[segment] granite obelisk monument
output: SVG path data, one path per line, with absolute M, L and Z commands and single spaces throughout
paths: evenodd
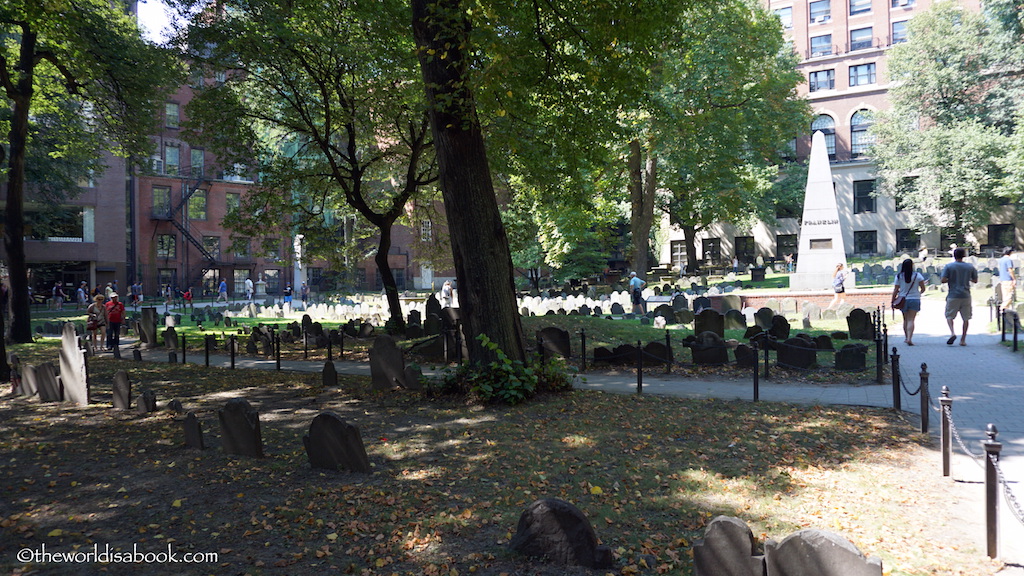
M 796 273 L 790 276 L 790 290 L 830 290 L 834 272 L 838 263 L 847 264 L 842 231 L 839 218 L 836 197 L 824 134 L 820 131 L 813 134 L 803 212 L 798 242 L 798 252 Z M 853 273 L 847 275 L 846 286 L 853 286 Z

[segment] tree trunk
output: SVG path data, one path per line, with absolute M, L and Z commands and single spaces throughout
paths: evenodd
M 635 139 L 629 143 L 630 151 L 628 165 L 630 176 L 629 188 L 631 203 L 631 214 L 630 227 L 632 243 L 631 250 L 631 267 L 641 275 L 645 274 L 650 266 L 648 260 L 650 230 L 653 225 L 656 182 L 656 157 L 651 153 L 644 164 L 643 153 L 639 140 Z
M 15 94 L 7 93 L 12 101 L 12 116 L 9 136 L 8 181 L 5 213 L 6 222 L 4 239 L 10 280 L 11 316 L 11 337 L 14 342 L 23 343 L 32 342 L 29 298 L 28 293 L 28 272 L 25 253 L 24 236 L 24 196 L 26 149 L 28 134 L 30 105 L 33 94 L 33 80 L 36 34 L 25 30 L 22 34 L 18 67 L 21 73 L 15 86 Z
M 463 51 L 469 44 L 470 23 L 460 0 L 410 0 L 413 14 L 413 28 L 429 104 L 434 143 L 458 283 L 458 297 L 471 363 L 486 363 L 496 359 L 496 354 L 483 346 L 477 337 L 486 334 L 511 360 L 525 360 L 525 340 L 516 305 L 513 268 L 506 233 L 500 217 L 473 95 L 469 85 L 466 56 Z
M 683 232 L 687 259 L 686 268 L 686 272 L 690 274 L 695 274 L 698 269 L 698 256 L 695 243 L 696 233 L 696 229 L 693 225 L 687 224 L 681 224 L 679 225 Z
M 385 292 L 394 329 L 397 333 L 404 334 L 406 325 L 396 281 L 388 261 L 388 255 L 392 242 L 392 220 L 379 227 L 379 242 L 375 262 L 381 275 L 382 282 Z

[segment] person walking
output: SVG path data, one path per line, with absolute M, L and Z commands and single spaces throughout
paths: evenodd
M 1000 311 L 1003 312 L 1012 308 L 1015 299 L 1015 293 L 1016 281 L 1014 269 L 1014 261 L 1011 255 L 1013 251 L 1013 247 L 1005 247 L 1002 252 L 1002 256 L 998 261 L 998 267 L 1000 294 Z
M 966 346 L 966 338 L 969 322 L 972 316 L 972 303 L 970 289 L 970 283 L 978 283 L 978 274 L 976 268 L 969 263 L 963 261 L 966 251 L 963 247 L 956 247 L 953 253 L 954 262 L 948 263 L 943 269 L 941 276 L 941 282 L 948 285 L 945 312 L 945 316 L 951 335 L 947 341 L 947 345 L 952 345 L 956 339 L 956 332 L 954 326 L 954 320 L 959 313 L 963 323 L 960 341 L 960 346 Z
M 244 284 L 246 296 L 246 300 L 251 302 L 253 298 L 254 288 L 254 284 L 251 278 L 247 277 Z
M 228 303 L 228 289 L 227 284 L 225 279 L 222 279 L 219 284 L 218 289 L 218 295 L 217 300 L 218 302 L 222 300 L 226 303 Z
M 634 271 L 630 273 L 629 287 L 633 306 L 633 311 L 635 314 L 639 310 L 641 314 L 646 314 L 646 307 L 642 295 L 642 291 L 647 283 L 636 276 L 638 275 Z
M 903 261 L 899 272 L 896 277 L 893 294 L 893 303 L 899 298 L 903 299 L 902 313 L 903 317 L 903 329 L 905 338 L 904 342 L 909 346 L 913 346 L 913 335 L 915 327 L 915 318 L 921 308 L 921 295 L 925 290 L 925 278 L 921 273 L 914 270 L 913 261 L 908 258 Z
M 302 303 L 302 309 L 305 310 L 307 309 L 310 290 L 306 282 L 302 282 L 300 289 L 300 296 Z
M 285 288 L 283 292 L 283 302 L 290 305 L 292 301 L 293 297 L 293 292 L 292 287 L 290 283 L 288 283 Z
M 833 274 L 832 286 L 835 294 L 827 309 L 831 309 L 836 306 L 845 302 L 845 288 L 844 283 L 847 276 L 844 263 L 838 263 Z
M 97 334 L 105 330 L 107 319 L 106 309 L 103 303 L 105 299 L 103 295 L 98 294 L 93 298 L 94 302 L 89 305 L 87 309 L 87 321 L 86 328 L 89 333 L 93 351 L 98 350 Z
M 60 281 L 56 281 L 52 289 L 53 309 L 57 311 L 62 311 L 63 302 L 67 298 Z
M 120 328 L 125 316 L 125 309 L 124 304 L 120 302 L 117 292 L 112 292 L 110 301 L 106 302 L 107 334 L 107 350 L 112 351 L 119 347 L 120 332 Z
M 441 296 L 442 308 L 449 308 L 452 306 L 453 296 L 453 292 L 452 285 L 450 280 L 446 280 L 444 283 L 440 292 Z
M 82 281 L 76 291 L 76 310 L 86 307 L 87 308 L 89 304 L 88 299 L 88 287 L 86 282 Z

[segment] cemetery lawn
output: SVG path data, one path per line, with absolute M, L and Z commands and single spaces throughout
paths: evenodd
M 5 396 L 0 399 L 0 570 L 16 574 L 302 574 L 459 575 L 692 574 L 691 546 L 714 515 L 734 515 L 749 523 L 756 537 L 780 539 L 800 528 L 836 530 L 868 554 L 881 557 L 887 574 L 994 574 L 999 566 L 977 548 L 981 534 L 969 534 L 952 516 L 948 479 L 942 480 L 933 444 L 904 415 L 877 409 L 712 401 L 582 392 L 540 398 L 521 406 L 482 406 L 462 398 L 428 400 L 408 393 L 370 393 L 367 378 L 342 376 L 339 388 L 323 389 L 318 374 L 237 371 L 167 364 L 142 364 L 102 357 L 90 360 L 93 404 L 84 408 Z M 507 550 L 519 516 L 529 503 L 543 497 L 563 498 L 582 509 L 617 559 L 616 570 L 569 569 L 525 560 Z M 368 475 L 310 469 L 301 440 L 314 416 L 329 409 L 359 427 L 374 471 Z M 180 416 L 165 410 L 146 416 L 112 409 L 111 381 L 117 369 L 129 369 L 136 397 L 142 389 L 154 389 L 161 407 L 176 397 L 203 422 L 207 450 L 185 450 Z M 90 551 L 216 553 L 216 559 L 195 564 L 66 564 L 17 562 L 18 550 L 43 547 L 50 552 Z M 254 459 L 223 455 L 216 410 L 233 397 L 245 397 L 260 411 L 266 458 Z M 56 357 L 52 344 L 17 348 L 26 363 Z

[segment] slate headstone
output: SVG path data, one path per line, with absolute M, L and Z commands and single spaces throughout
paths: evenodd
M 372 469 L 358 427 L 346 422 L 336 413 L 327 411 L 321 413 L 313 419 L 308 434 L 303 437 L 303 442 L 311 467 L 338 471 L 343 469 L 361 473 L 370 473 Z
M 383 335 L 376 338 L 369 354 L 372 387 L 377 390 L 391 390 L 397 387 L 404 387 L 405 363 L 403 351 L 397 345 L 394 339 L 388 335 Z
M 691 309 L 685 308 L 687 309 L 676 310 L 676 321 L 681 324 L 689 324 L 693 323 L 695 319 L 695 315 Z
M 338 386 L 338 374 L 335 366 L 332 361 L 325 361 L 322 373 L 322 382 L 324 387 L 331 388 Z
M 747 327 L 746 322 L 746 318 L 740 310 L 736 309 L 729 309 L 724 316 L 724 328 L 727 330 L 745 330 Z
M 728 348 L 722 336 L 714 332 L 709 331 L 705 331 L 697 334 L 691 343 L 691 350 L 694 364 L 701 365 L 719 365 L 728 363 Z
M 781 341 L 789 338 L 790 332 L 790 325 L 785 316 L 779 315 L 774 315 L 772 319 L 772 324 L 768 331 L 768 333 L 776 339 Z
M 611 304 L 610 313 L 613 315 L 621 315 L 625 313 L 623 306 L 619 302 L 614 302 Z
M 653 341 L 644 346 L 644 366 L 658 366 L 672 363 L 672 353 L 663 341 Z
M 718 312 L 710 308 L 706 308 L 697 314 L 695 320 L 694 332 L 698 334 L 704 332 L 713 332 L 721 338 L 724 338 L 725 323 L 724 316 Z
M 136 409 L 139 414 L 146 414 L 155 412 L 157 408 L 157 401 L 155 391 L 147 389 L 142 391 L 142 392 L 137 399 Z
M 831 337 L 827 335 L 819 335 L 814 339 L 816 346 L 818 350 L 834 350 L 834 346 Z
M 704 538 L 693 542 L 694 576 L 766 576 L 763 565 L 764 557 L 756 554 L 756 543 L 752 532 L 745 522 L 737 518 L 722 516 L 717 516 L 705 528 Z
M 851 343 L 845 345 L 835 353 L 835 366 L 837 370 L 860 371 L 865 370 L 867 366 L 867 355 L 868 349 L 867 345 L 860 343 Z
M 710 309 L 712 305 L 710 298 L 704 296 L 700 296 L 693 300 L 693 310 L 695 314 L 699 315 L 701 311 L 706 309 Z
M 872 340 L 874 337 L 874 325 L 871 314 L 860 308 L 852 309 L 847 317 L 847 323 L 849 330 L 850 337 L 855 340 Z
M 509 544 L 511 549 L 528 557 L 541 558 L 558 565 L 605 569 L 612 567 L 613 563 L 612 551 L 606 546 L 599 545 L 595 531 L 586 516 L 575 506 L 563 500 L 552 498 L 546 498 L 532 503 L 520 516 L 516 532 Z
M 745 344 L 739 344 L 734 350 L 734 355 L 737 365 L 738 366 L 748 368 L 758 366 L 758 356 L 754 349 Z
M 571 357 L 571 342 L 569 333 L 565 330 L 557 327 L 546 327 L 537 331 L 536 336 L 541 345 L 545 356 L 552 355 L 563 358 L 567 358 Z
M 740 311 L 742 308 L 742 301 L 739 295 L 735 294 L 727 294 L 720 299 L 721 309 L 722 313 L 726 313 L 730 310 Z
M 35 381 L 29 385 L 38 391 L 41 402 L 60 402 L 64 400 L 64 391 L 63 386 L 57 377 L 56 370 L 50 362 L 45 362 L 36 366 L 30 377 Z
M 777 353 L 777 361 L 780 366 L 802 369 L 806 369 L 815 365 L 816 361 L 816 349 L 813 343 L 803 338 L 790 338 L 782 342 L 778 342 Z
M 196 416 L 193 412 L 189 412 L 183 420 L 183 429 L 185 440 L 185 444 L 186 448 L 192 449 L 205 450 L 205 445 L 201 424 Z
M 765 542 L 765 562 L 768 574 L 772 576 L 850 576 L 882 576 L 882 560 L 872 557 L 865 557 L 851 542 L 839 535 L 818 529 L 804 529 L 789 535 L 780 542 L 769 541 Z
M 259 458 L 264 456 L 259 414 L 246 399 L 236 398 L 228 401 L 223 408 L 218 410 L 218 416 L 220 423 L 222 435 L 222 446 L 224 453 Z
M 126 410 L 130 409 L 132 404 L 132 396 L 131 383 L 127 371 L 120 370 L 115 373 L 112 386 L 113 394 L 113 406 L 115 409 Z
M 74 325 L 69 322 L 62 326 L 61 347 L 59 351 L 59 363 L 61 377 L 65 398 L 79 406 L 88 406 L 90 399 L 90 394 L 85 353 L 79 346 L 78 339 Z

